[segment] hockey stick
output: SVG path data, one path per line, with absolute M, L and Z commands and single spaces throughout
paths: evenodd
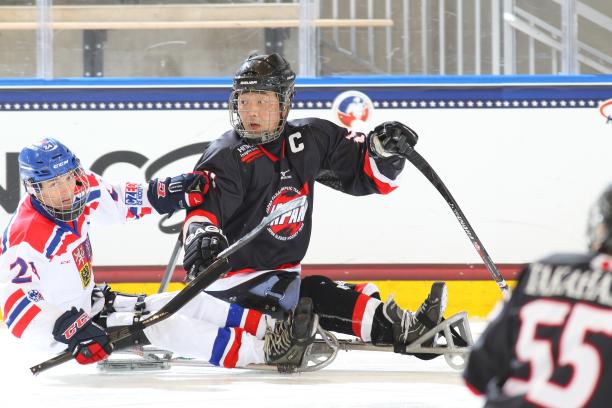
M 229 271 L 228 257 L 246 245 L 269 224 L 282 215 L 300 207 L 305 204 L 307 197 L 301 196 L 278 206 L 260 221 L 258 225 L 240 239 L 218 254 L 216 260 L 208 267 L 200 272 L 200 274 L 158 311 L 141 321 L 130 326 L 124 326 L 108 333 L 111 344 L 138 336 L 142 330 L 171 316 L 221 276 Z M 68 350 L 56 356 L 30 368 L 33 375 L 37 375 L 46 370 L 71 360 L 73 356 Z
M 182 248 L 182 237 L 180 233 L 176 241 L 174 248 L 167 266 L 164 273 L 162 280 L 158 289 L 158 293 L 163 293 L 166 289 L 171 280 L 180 252 Z
M 412 163 L 433 185 L 439 192 L 448 204 L 479 255 L 504 296 L 509 296 L 509 289 L 507 284 L 488 254 L 484 246 L 478 237 L 451 193 L 431 166 L 415 149 L 409 149 L 409 151 L 401 156 Z

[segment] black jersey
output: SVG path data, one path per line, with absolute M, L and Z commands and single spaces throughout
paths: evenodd
M 229 131 L 210 144 L 197 163 L 196 170 L 210 171 L 215 186 L 207 193 L 201 206 L 189 210 L 186 218 L 195 220 L 203 216 L 221 228 L 231 244 L 251 230 L 276 206 L 298 196 L 308 196 L 307 203 L 302 207 L 280 217 L 250 243 L 230 257 L 231 271 L 251 271 L 289 268 L 298 265 L 305 255 L 310 240 L 314 180 L 351 195 L 363 195 L 375 193 L 388 193 L 396 187 L 394 181 L 404 166 L 404 159 L 397 157 L 375 160 L 369 155 L 363 134 L 351 132 L 328 121 L 314 118 L 288 121 L 282 136 L 274 142 L 255 146 L 247 144 L 233 131 Z
M 488 407 L 610 407 L 612 399 L 612 275 L 612 257 L 599 254 L 578 255 L 574 254 L 558 254 L 528 266 L 522 274 L 510 300 L 486 329 L 473 348 L 464 376 L 468 384 L 478 392 L 486 394 Z

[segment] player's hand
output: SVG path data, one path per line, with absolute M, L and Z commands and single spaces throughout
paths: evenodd
M 192 222 L 188 227 L 188 231 L 184 243 L 184 254 L 183 267 L 188 272 L 186 280 L 188 283 L 195 278 L 199 273 L 200 267 L 207 267 L 212 264 L 219 253 L 228 247 L 228 243 L 227 239 L 219 228 L 210 223 L 202 222 Z
M 52 333 L 55 340 L 68 345 L 68 350 L 80 364 L 90 364 L 106 358 L 110 355 L 113 349 L 112 345 L 106 332 L 103 328 L 91 320 L 91 317 L 81 309 L 77 311 L 76 307 L 72 307 L 71 310 L 64 313 L 56 320 Z
M 418 140 L 418 136 L 416 132 L 407 126 L 399 122 L 392 121 L 383 123 L 374 128 L 368 135 L 368 148 L 373 157 L 377 158 L 381 157 L 402 156 L 408 153 L 416 144 Z
M 210 178 L 206 172 L 193 172 L 179 175 L 171 178 L 169 177 L 162 179 L 152 179 L 149 183 L 147 194 L 149 201 L 155 210 L 161 214 L 167 214 L 179 210 L 198 206 L 203 203 L 204 195 L 208 192 L 210 184 Z

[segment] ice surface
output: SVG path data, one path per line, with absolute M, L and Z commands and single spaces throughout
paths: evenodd
M 389 353 L 356 351 L 340 352 L 336 360 L 329 367 L 317 372 L 292 375 L 246 370 L 232 370 L 209 367 L 174 367 L 166 371 L 113 373 L 101 372 L 94 366 L 81 366 L 73 361 L 52 369 L 35 377 L 30 374 L 29 367 L 52 356 L 44 354 L 29 354 L 8 332 L 4 324 L 0 330 L 0 390 L 0 406 L 9 407 L 11 402 L 33 406 L 72 408 L 95 407 L 113 408 L 124 407 L 166 407 L 170 408 L 197 407 L 220 407 L 222 402 L 230 407 L 349 407 L 353 408 L 368 407 L 385 408 L 406 407 L 482 407 L 481 399 L 472 395 L 463 384 L 460 373 L 448 367 L 442 357 L 429 361 Z M 471 327 L 475 337 L 482 331 L 483 323 L 473 323 Z

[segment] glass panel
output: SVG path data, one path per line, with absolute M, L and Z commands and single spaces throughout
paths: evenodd
M 37 4 L 52 4 L 53 41 L 51 74 L 55 77 L 230 77 L 238 65 L 251 52 L 284 54 L 300 75 L 450 75 L 510 73 L 523 74 L 558 74 L 567 62 L 563 33 L 563 0 L 262 0 L 240 1 L 207 0 L 2 0 L 0 7 L 0 77 L 31 77 L 43 74 L 40 68 L 44 50 L 36 33 Z M 612 73 L 612 45 L 610 41 L 612 22 L 612 3 L 608 0 L 576 0 L 578 71 L 584 73 Z M 300 27 L 315 27 L 311 38 Z
M 30 6 L 31 10 L 33 1 L 3 0 L 3 7 L 0 7 L 0 77 L 5 77 L 9 78 L 18 77 L 34 77 L 36 74 L 36 32 L 35 28 L 36 20 L 36 14 L 32 12 L 28 12 L 23 6 Z

